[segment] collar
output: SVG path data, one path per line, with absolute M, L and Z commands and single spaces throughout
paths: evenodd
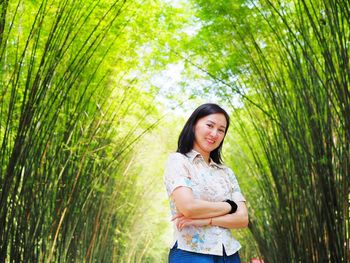
M 198 152 L 193 149 L 190 152 L 186 153 L 186 155 L 189 159 L 192 164 L 196 158 L 202 158 L 204 162 L 204 159 L 202 155 Z M 210 158 L 209 165 L 210 166 L 216 166 L 217 168 L 224 169 L 225 167 L 224 165 L 218 164 L 211 159 L 213 158 Z

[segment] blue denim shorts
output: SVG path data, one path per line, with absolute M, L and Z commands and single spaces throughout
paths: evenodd
M 227 256 L 224 247 L 223 248 L 223 256 L 204 254 L 186 251 L 177 248 L 177 241 L 172 249 L 170 249 L 168 260 L 168 263 L 240 263 L 240 258 L 238 252 L 230 256 Z

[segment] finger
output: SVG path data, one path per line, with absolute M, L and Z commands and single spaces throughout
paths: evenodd
M 175 219 L 183 217 L 184 216 L 180 213 L 179 213 L 175 215 L 174 215 L 171 220 L 172 221 L 176 220 Z
M 178 220 L 176 223 L 177 228 L 180 229 L 180 223 L 182 223 Z
M 193 223 L 193 221 L 188 219 L 185 219 L 180 222 L 181 229 L 183 229 L 185 227 L 191 226 Z
M 182 223 L 183 225 L 183 220 L 179 219 L 176 221 L 177 228 L 180 229 L 181 229 Z
M 183 226 L 186 222 L 188 220 L 184 219 L 183 220 L 179 220 L 179 224 L 183 229 Z
M 181 230 L 189 225 L 188 222 L 183 222 L 181 225 Z

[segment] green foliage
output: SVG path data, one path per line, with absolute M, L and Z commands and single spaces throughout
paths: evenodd
M 216 95 L 225 97 L 234 107 L 234 122 L 239 124 L 236 131 L 240 134 L 239 140 L 248 146 L 240 146 L 245 155 L 237 159 L 248 164 L 248 170 L 238 164 L 238 170 L 257 177 L 259 197 L 250 199 L 251 222 L 250 228 L 266 261 L 271 262 L 287 261 L 292 262 L 316 262 L 324 260 L 331 262 L 347 262 L 349 258 L 349 184 L 348 176 L 349 165 L 349 122 L 348 118 L 349 102 L 349 70 L 347 61 L 349 54 L 346 37 L 349 33 L 348 13 L 350 9 L 349 4 L 343 1 L 265 1 L 225 2 L 195 1 L 198 15 L 204 26 L 195 38 L 193 48 L 199 56 L 205 57 L 205 63 L 199 64 L 218 85 L 224 91 Z M 232 103 L 231 91 L 238 93 L 245 106 L 238 110 L 236 105 Z M 207 48 L 195 49 L 199 42 Z M 251 191 L 257 191 L 256 183 L 252 183 Z M 252 192 L 246 195 L 253 197 Z
M 134 186 L 136 178 L 126 176 L 128 166 L 131 161 L 133 144 L 158 121 L 157 110 L 152 105 L 154 93 L 141 91 L 135 87 L 136 83 L 127 76 L 136 64 L 125 59 L 114 60 L 115 55 L 122 56 L 123 30 L 130 16 L 131 4 L 124 1 L 25 1 L 1 2 L 0 36 L 0 94 L 0 130 L 1 140 L 0 201 L 1 205 L 0 214 L 0 261 L 46 262 L 87 261 L 109 262 L 119 261 L 122 247 L 117 242 L 125 242 L 122 233 L 130 226 L 128 217 L 134 216 L 137 200 L 129 200 L 128 196 L 134 196 L 137 190 Z M 125 54 L 132 53 L 131 48 Z
M 155 129 L 145 135 L 134 148 L 134 152 L 133 159 L 127 174 L 135 179 L 133 183 L 136 190 L 131 195 L 127 195 L 128 200 L 135 205 L 135 213 L 128 216 L 125 220 L 126 224 L 120 231 L 120 237 L 118 243 L 122 242 L 122 249 L 118 246 L 121 254 L 118 262 L 166 262 L 167 260 L 170 242 L 172 241 L 172 233 L 168 198 L 164 188 L 163 177 L 163 168 L 169 153 L 176 150 L 177 138 L 184 120 L 170 113 L 168 113 Z
M 148 133 L 160 122 L 159 112 L 164 102 L 179 115 L 185 115 L 189 104 L 199 104 L 207 100 L 223 102 L 232 107 L 232 128 L 226 142 L 225 160 L 235 171 L 248 202 L 251 222 L 249 231 L 235 231 L 235 235 L 243 243 L 242 258 L 246 260 L 261 253 L 267 262 L 316 262 L 324 260 L 331 262 L 347 262 L 349 258 L 349 141 L 350 121 L 348 44 L 350 7 L 348 1 L 297 0 L 285 1 L 142 1 L 80 0 L 6 1 L 0 1 L 0 186 L 0 257 L 0 261 L 34 261 L 161 262 L 166 260 L 166 242 L 169 235 L 169 222 L 165 221 L 168 209 L 162 182 L 162 169 L 167 153 L 175 149 L 177 135 L 182 125 L 172 116 L 152 133 Z M 136 143 L 147 134 L 142 145 Z

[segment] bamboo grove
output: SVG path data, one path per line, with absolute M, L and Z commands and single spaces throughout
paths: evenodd
M 157 185 L 163 151 L 169 151 L 172 132 L 181 125 L 177 116 L 161 127 L 142 147 L 150 159 L 156 159 L 156 167 L 136 163 L 136 142 L 152 131 L 159 122 L 163 105 L 154 98 L 161 95 L 162 87 L 152 87 L 152 76 L 180 61 L 185 65 L 186 77 L 180 84 L 192 98 L 201 96 L 204 101 L 214 96 L 231 106 L 234 143 L 227 138 L 225 157 L 234 167 L 248 201 L 250 218 L 249 230 L 257 245 L 259 255 L 267 262 L 350 262 L 350 100 L 349 79 L 350 2 L 331 0 L 237 0 L 233 1 L 209 0 L 156 1 L 116 0 L 70 0 L 14 1 L 2 0 L 0 7 L 0 262 L 162 262 L 166 260 L 166 244 L 155 244 L 155 235 L 164 233 L 164 225 L 146 226 L 141 222 L 146 209 L 165 204 L 146 204 L 146 196 L 156 196 L 148 185 L 138 188 L 140 178 L 148 169 L 150 185 Z M 257 254 L 250 236 L 241 241 L 243 261 Z M 180 100 L 186 95 L 167 93 L 161 98 Z M 157 210 L 151 217 L 166 217 Z M 203 85 L 192 90 L 193 82 Z
M 260 82 L 256 85 L 262 88 L 262 98 L 269 102 L 270 115 L 274 120 L 268 125 L 256 125 L 263 150 L 266 157 L 266 167 L 262 165 L 261 158 L 255 157 L 262 176 L 263 195 L 269 202 L 270 215 L 252 225 L 252 230 L 261 247 L 269 247 L 282 252 L 273 255 L 267 252 L 266 259 L 270 262 L 277 262 L 282 258 L 286 258 L 293 262 L 350 262 L 349 194 L 350 150 L 350 97 L 349 82 L 350 78 L 348 37 L 350 32 L 349 14 L 350 6 L 347 1 L 293 1 L 287 8 L 267 1 L 266 6 L 272 14 L 270 23 L 270 17 L 263 15 L 271 30 L 272 41 L 276 41 L 278 52 L 274 52 L 274 58 L 260 49 L 257 41 L 253 41 L 257 55 L 253 62 L 256 75 Z M 266 238 L 269 229 L 273 229 L 272 239 Z M 271 66 L 273 59 L 279 67 Z
M 211 44 L 199 54 L 208 57 L 209 63 L 200 67 L 208 73 L 220 89 L 219 95 L 230 101 L 232 92 L 238 93 L 245 104 L 244 109 L 235 107 L 235 118 L 239 130 L 252 155 L 251 172 L 257 176 L 261 198 L 250 201 L 252 212 L 250 227 L 266 262 L 350 262 L 350 221 L 349 217 L 350 187 L 349 171 L 350 165 L 350 92 L 349 88 L 350 72 L 349 64 L 350 6 L 349 1 L 309 1 L 305 0 L 279 1 L 256 1 L 219 2 L 195 1 L 198 6 L 198 16 L 206 23 L 199 35 L 201 40 Z
M 130 4 L 125 1 L 0 1 L 0 137 L 1 141 L 0 198 L 0 262 L 65 262 L 69 261 L 104 262 L 119 261 L 125 253 L 127 232 L 122 233 L 119 229 L 127 229 L 135 210 L 138 194 L 133 185 L 135 178 L 125 176 L 125 169 L 130 166 L 131 158 L 130 151 L 133 144 L 142 134 L 154 125 L 154 120 L 145 120 L 148 115 L 155 112 L 151 105 L 152 97 L 135 89 L 132 82 L 122 78 L 128 71 L 114 72 L 118 65 L 114 62 L 115 52 L 111 56 L 111 49 L 115 49 L 117 43 L 128 20 L 124 15 Z M 129 121 L 129 126 L 121 121 L 137 115 L 137 122 Z M 135 97 L 143 100 L 135 104 Z

